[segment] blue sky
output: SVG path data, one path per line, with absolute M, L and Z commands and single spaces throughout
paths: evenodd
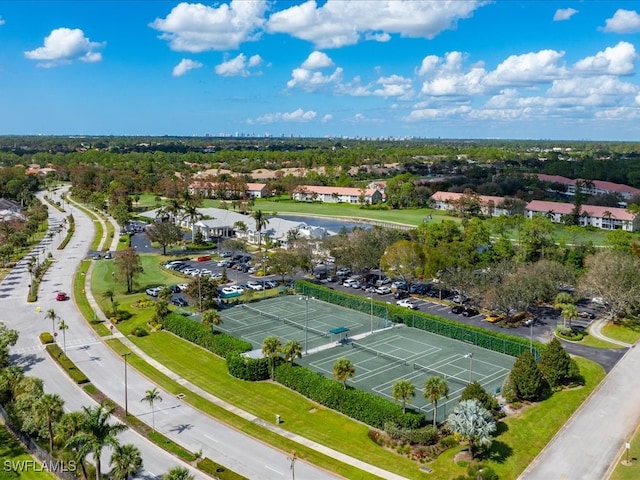
M 480 138 L 640 141 L 640 80 L 637 74 L 640 44 L 640 1 L 555 1 L 479 0 L 225 1 L 206 3 L 155 1 L 20 1 L 0 1 L 0 134 L 105 135 L 254 135 L 258 136 Z

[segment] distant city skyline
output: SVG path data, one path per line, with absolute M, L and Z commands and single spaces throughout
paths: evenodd
M 445 138 L 640 141 L 640 82 L 637 71 L 640 36 L 640 1 L 600 1 L 370 0 L 284 1 L 244 0 L 198 3 L 159 1 L 26 1 L 0 1 L 0 135 L 125 135 L 394 138 Z

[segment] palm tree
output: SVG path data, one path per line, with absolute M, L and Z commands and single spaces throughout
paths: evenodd
M 347 358 L 338 358 L 334 364 L 333 369 L 333 375 L 336 380 L 341 381 L 345 390 L 347 387 L 346 383 L 348 379 L 355 376 L 355 367 L 351 361 Z
M 145 402 L 150 404 L 152 411 L 152 427 L 154 432 L 155 429 L 154 406 L 155 402 L 162 402 L 163 400 L 158 389 L 154 387 L 154 388 L 146 391 L 146 395 L 141 399 L 141 402 Z
M 58 317 L 54 309 L 48 309 L 46 314 L 45 315 L 45 319 L 49 320 L 49 318 L 52 322 L 52 334 L 54 337 L 54 342 L 55 340 L 55 320 L 59 318 Z
M 435 428 L 437 421 L 437 407 L 438 401 L 443 397 L 448 399 L 449 387 L 447 383 L 443 378 L 436 376 L 427 379 L 424 384 L 423 395 L 427 399 L 434 404 L 433 425 Z
M 66 447 L 78 447 L 78 456 L 81 461 L 90 453 L 92 453 L 96 467 L 96 480 L 101 480 L 101 458 L 102 450 L 108 446 L 115 448 L 119 443 L 117 439 L 117 435 L 127 430 L 127 426 L 119 423 L 109 424 L 108 421 L 115 407 L 108 407 L 101 403 L 99 406 L 91 407 L 83 407 L 83 415 L 82 430 L 67 441 Z
M 268 336 L 263 340 L 262 349 L 263 354 L 270 359 L 270 368 L 271 380 L 274 380 L 275 368 L 275 361 L 280 352 L 281 348 L 281 342 L 277 337 L 273 336 Z
M 58 328 L 62 332 L 63 338 L 63 350 L 66 355 L 66 330 L 70 328 L 69 327 L 63 319 L 59 319 Z
M 162 480 L 194 480 L 195 476 L 191 475 L 187 468 L 183 467 L 176 466 L 167 471 L 162 477 Z
M 116 308 L 114 304 L 114 297 L 115 295 L 113 290 L 109 289 L 103 292 L 103 298 L 109 299 L 109 300 L 111 304 L 112 311 L 112 315 L 116 318 L 117 314 Z
M 468 440 L 469 444 L 469 450 L 472 460 L 474 457 L 474 446 L 481 445 L 487 446 L 491 444 L 491 436 L 496 430 L 496 424 L 491 413 L 481 406 L 480 402 L 476 399 L 463 400 L 455 407 L 454 412 L 447 418 L 448 427 L 451 431 Z
M 119 445 L 115 448 L 110 461 L 111 469 L 110 475 L 113 480 L 127 480 L 131 477 L 135 476 L 138 471 L 143 467 L 143 462 L 140 451 L 134 444 L 126 444 L 124 445 Z
M 564 304 L 561 308 L 561 315 L 563 318 L 564 323 L 564 327 L 571 329 L 572 327 L 572 321 L 578 318 L 578 311 L 576 306 L 572 304 Z
M 64 414 L 64 401 L 59 395 L 50 393 L 42 395 L 33 406 L 33 412 L 36 418 L 35 423 L 45 423 L 47 435 L 49 442 L 49 452 L 52 453 L 54 444 L 54 425 L 61 419 Z
M 294 339 L 291 339 L 282 347 L 281 351 L 284 356 L 285 361 L 289 362 L 293 365 L 295 358 L 302 358 L 302 348 L 301 343 Z
M 81 432 L 84 419 L 85 418 L 83 412 L 77 411 L 73 411 L 63 415 L 59 422 L 55 426 L 55 442 L 64 446 L 63 454 L 63 460 L 71 460 L 77 457 L 77 453 L 81 445 L 76 445 L 72 447 L 65 445 L 68 440 Z M 80 466 L 82 470 L 84 478 L 87 479 L 88 477 L 84 460 L 80 459 Z
M 262 241 L 261 233 L 268 223 L 268 219 L 266 217 L 260 209 L 254 211 L 252 215 L 251 215 L 255 222 L 255 229 L 258 234 L 258 249 L 260 252 L 261 246 L 261 239 Z
M 215 325 L 219 325 L 223 323 L 220 314 L 215 310 L 207 310 L 203 313 L 202 320 L 202 324 L 207 327 L 211 327 Z
M 407 413 L 406 412 L 406 405 L 410 400 L 411 398 L 415 397 L 415 385 L 410 381 L 406 379 L 400 379 L 393 384 L 392 391 L 392 395 L 394 400 L 402 402 L 403 414 Z

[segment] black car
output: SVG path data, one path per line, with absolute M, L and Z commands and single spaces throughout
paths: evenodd
M 326 280 L 329 282 L 336 282 L 338 281 L 338 277 L 335 275 L 327 275 Z
M 174 297 L 171 299 L 171 303 L 179 307 L 184 307 L 188 306 L 188 303 L 184 298 L 180 297 Z
M 401 289 L 399 289 L 395 292 L 394 297 L 394 298 L 399 299 L 403 299 L 409 297 L 409 293 L 407 290 Z
M 467 317 L 471 317 L 475 316 L 479 314 L 479 312 L 478 310 L 471 307 L 466 307 L 462 313 L 463 316 Z
M 465 308 L 461 305 L 456 305 L 451 309 L 451 313 L 458 314 L 462 314 L 465 312 Z

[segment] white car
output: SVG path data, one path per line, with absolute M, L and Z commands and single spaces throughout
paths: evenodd
M 243 291 L 242 289 L 238 289 L 238 287 L 234 286 L 228 286 L 221 289 L 222 293 L 225 294 L 230 295 L 228 294 L 242 293 Z
M 222 273 L 213 273 L 210 275 L 211 279 L 216 280 L 221 280 L 223 277 Z
M 409 298 L 405 299 L 403 299 L 396 302 L 397 305 L 403 307 L 408 308 L 413 310 L 417 310 L 419 308 L 418 307 L 413 299 Z
M 178 284 L 177 287 L 182 291 L 186 290 L 188 288 L 188 284 L 184 283 L 180 284 Z

